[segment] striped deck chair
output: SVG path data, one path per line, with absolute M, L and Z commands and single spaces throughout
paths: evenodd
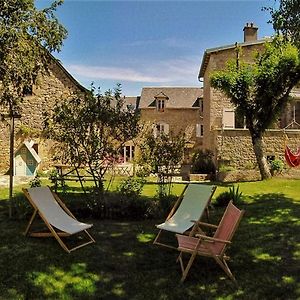
M 216 189 L 216 186 L 204 184 L 188 184 L 185 188 L 180 196 L 174 205 L 168 216 L 164 222 L 156 226 L 159 230 L 159 231 L 153 243 L 159 245 L 164 246 L 170 248 L 176 249 L 178 248 L 160 241 L 161 236 L 164 231 L 177 233 L 184 234 L 194 235 L 197 229 L 197 223 L 202 217 L 205 211 L 208 219 L 208 206 L 214 193 Z
M 244 211 L 239 209 L 230 201 L 218 226 L 206 223 L 199 222 L 199 225 L 209 227 L 216 229 L 216 230 L 212 238 L 203 234 L 198 234 L 194 237 L 186 236 L 177 234 L 176 236 L 178 241 L 178 249 L 180 253 L 177 261 L 179 261 L 181 266 L 182 274 L 181 283 L 185 280 L 188 273 L 197 255 L 209 257 L 212 257 L 232 280 L 236 281 L 226 262 L 230 258 L 225 253 L 227 248 L 231 243 L 232 238 L 237 228 L 244 213 Z M 188 263 L 184 267 L 183 258 L 183 253 L 187 253 L 191 255 Z

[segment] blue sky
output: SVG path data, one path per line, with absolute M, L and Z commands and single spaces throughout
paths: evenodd
M 274 0 L 258 1 L 254 0 L 242 1 L 169 1 L 110 1 L 96 0 L 92 1 L 74 0 L 65 0 L 64 4 L 58 8 L 56 15 L 60 21 L 68 30 L 68 37 L 64 42 L 64 47 L 60 53 L 53 55 L 60 59 L 65 68 L 84 86 L 89 87 L 92 82 L 103 91 L 114 87 L 116 83 L 121 83 L 123 92 L 127 96 L 139 95 L 143 86 L 200 86 L 197 77 L 203 54 L 206 49 L 230 44 L 243 41 L 243 27 L 248 22 L 252 22 L 259 27 L 259 38 L 273 34 L 272 26 L 268 24 L 269 14 L 260 9 L 264 6 L 270 6 L 274 5 Z M 49 1 L 43 0 L 36 0 L 37 8 L 48 6 Z

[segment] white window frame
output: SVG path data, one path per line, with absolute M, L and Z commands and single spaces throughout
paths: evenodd
M 157 98 L 156 101 L 156 105 L 157 103 L 156 108 L 157 106 L 157 111 L 162 112 L 164 112 L 166 103 L 166 100 L 165 99 Z
M 222 123 L 222 128 L 225 129 L 234 129 L 235 127 L 235 110 L 231 108 L 231 109 L 224 108 L 223 110 Z

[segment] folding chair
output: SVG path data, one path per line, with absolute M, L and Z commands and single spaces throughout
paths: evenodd
M 174 249 L 178 248 L 168 244 L 160 242 L 159 240 L 161 236 L 164 231 L 177 233 L 184 234 L 194 235 L 197 229 L 197 221 L 200 221 L 205 211 L 208 219 L 208 206 L 214 193 L 216 189 L 216 186 L 204 184 L 187 184 L 182 193 L 174 205 L 166 219 L 162 224 L 156 225 L 157 228 L 160 229 L 153 243 L 159 245 Z M 191 231 L 187 231 L 192 227 Z
M 26 229 L 24 234 L 34 237 L 55 237 L 55 238 L 63 249 L 68 253 L 82 247 L 95 242 L 93 238 L 87 230 L 93 226 L 92 224 L 87 224 L 79 222 L 57 195 L 48 187 L 38 187 L 26 189 L 22 189 L 25 195 L 34 209 L 33 214 Z M 79 245 L 69 249 L 66 244 L 62 241 L 61 237 L 71 236 L 82 232 L 87 236 L 88 240 Z M 30 232 L 30 229 L 37 214 L 41 217 L 50 232 Z
M 216 229 L 215 233 L 213 237 L 206 236 L 204 232 L 201 234 L 196 234 L 195 237 L 187 236 L 176 234 L 178 242 L 178 249 L 180 253 L 177 261 L 179 261 L 181 266 L 182 274 L 181 282 L 184 281 L 197 255 L 209 257 L 212 257 L 232 280 L 236 281 L 226 262 L 230 258 L 225 253 L 227 248 L 231 243 L 232 238 L 237 228 L 244 213 L 244 211 L 239 209 L 230 201 L 218 226 L 202 222 L 198 222 L 199 226 L 204 226 Z M 182 257 L 184 252 L 191 255 L 188 263 L 184 266 Z

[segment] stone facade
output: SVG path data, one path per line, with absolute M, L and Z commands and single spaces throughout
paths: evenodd
M 165 133 L 172 133 L 176 135 L 181 132 L 185 132 L 189 138 L 189 146 L 185 154 L 185 161 L 189 162 L 192 153 L 197 149 L 202 148 L 203 142 L 203 137 L 201 133 L 201 127 L 203 124 L 203 114 L 201 102 L 203 98 L 203 92 L 201 88 L 187 87 L 155 87 L 150 88 L 143 88 L 139 103 L 139 107 L 141 114 L 141 122 L 151 124 L 154 128 L 160 124 L 163 124 Z M 165 101 L 163 109 L 157 107 L 157 101 Z
M 217 167 L 224 163 L 236 169 L 253 169 L 256 165 L 256 159 L 254 154 L 250 136 L 247 129 L 237 129 L 235 126 L 231 129 L 224 128 L 224 109 L 230 110 L 234 111 L 234 107 L 230 101 L 223 93 L 212 88 L 210 84 L 210 76 L 212 72 L 223 69 L 228 61 L 236 58 L 236 44 L 206 50 L 204 54 L 198 78 L 203 80 L 203 89 L 204 117 L 203 121 L 204 127 L 203 148 L 209 149 L 214 153 L 215 163 Z M 293 126 L 294 122 L 293 117 L 293 110 L 295 106 L 297 114 L 300 123 L 300 105 L 296 105 L 300 98 L 299 88 L 295 88 L 292 93 L 295 100 L 287 106 L 285 111 L 279 121 L 274 125 L 273 129 L 268 130 L 264 137 L 266 155 L 274 157 L 278 159 L 284 160 L 284 153 L 285 137 L 284 132 L 281 128 L 285 128 L 288 124 L 292 124 L 286 131 L 289 137 L 289 145 L 296 149 L 300 139 L 300 125 Z M 240 59 L 249 62 L 253 61 L 255 53 L 263 51 L 266 40 L 256 40 L 256 35 L 252 31 L 257 29 L 253 24 L 247 25 L 251 31 L 251 39 L 247 41 L 247 27 L 244 28 L 245 34 L 244 42 L 239 44 L 241 50 Z
M 43 126 L 43 114 L 50 111 L 56 102 L 63 101 L 75 93 L 84 92 L 85 90 L 63 67 L 62 65 L 53 58 L 53 61 L 49 67 L 49 71 L 44 74 L 40 74 L 37 79 L 36 83 L 33 87 L 32 91 L 32 95 L 26 96 L 21 106 L 21 118 L 16 120 L 15 125 L 15 150 L 26 139 L 32 139 L 37 145 L 39 157 L 43 158 L 39 169 L 47 169 L 52 163 L 52 158 L 54 153 L 51 152 L 51 147 L 53 142 L 44 139 L 40 136 Z M 5 122 L 0 122 L 0 173 L 6 173 L 9 168 L 9 125 Z M 24 129 L 28 132 L 24 135 Z

